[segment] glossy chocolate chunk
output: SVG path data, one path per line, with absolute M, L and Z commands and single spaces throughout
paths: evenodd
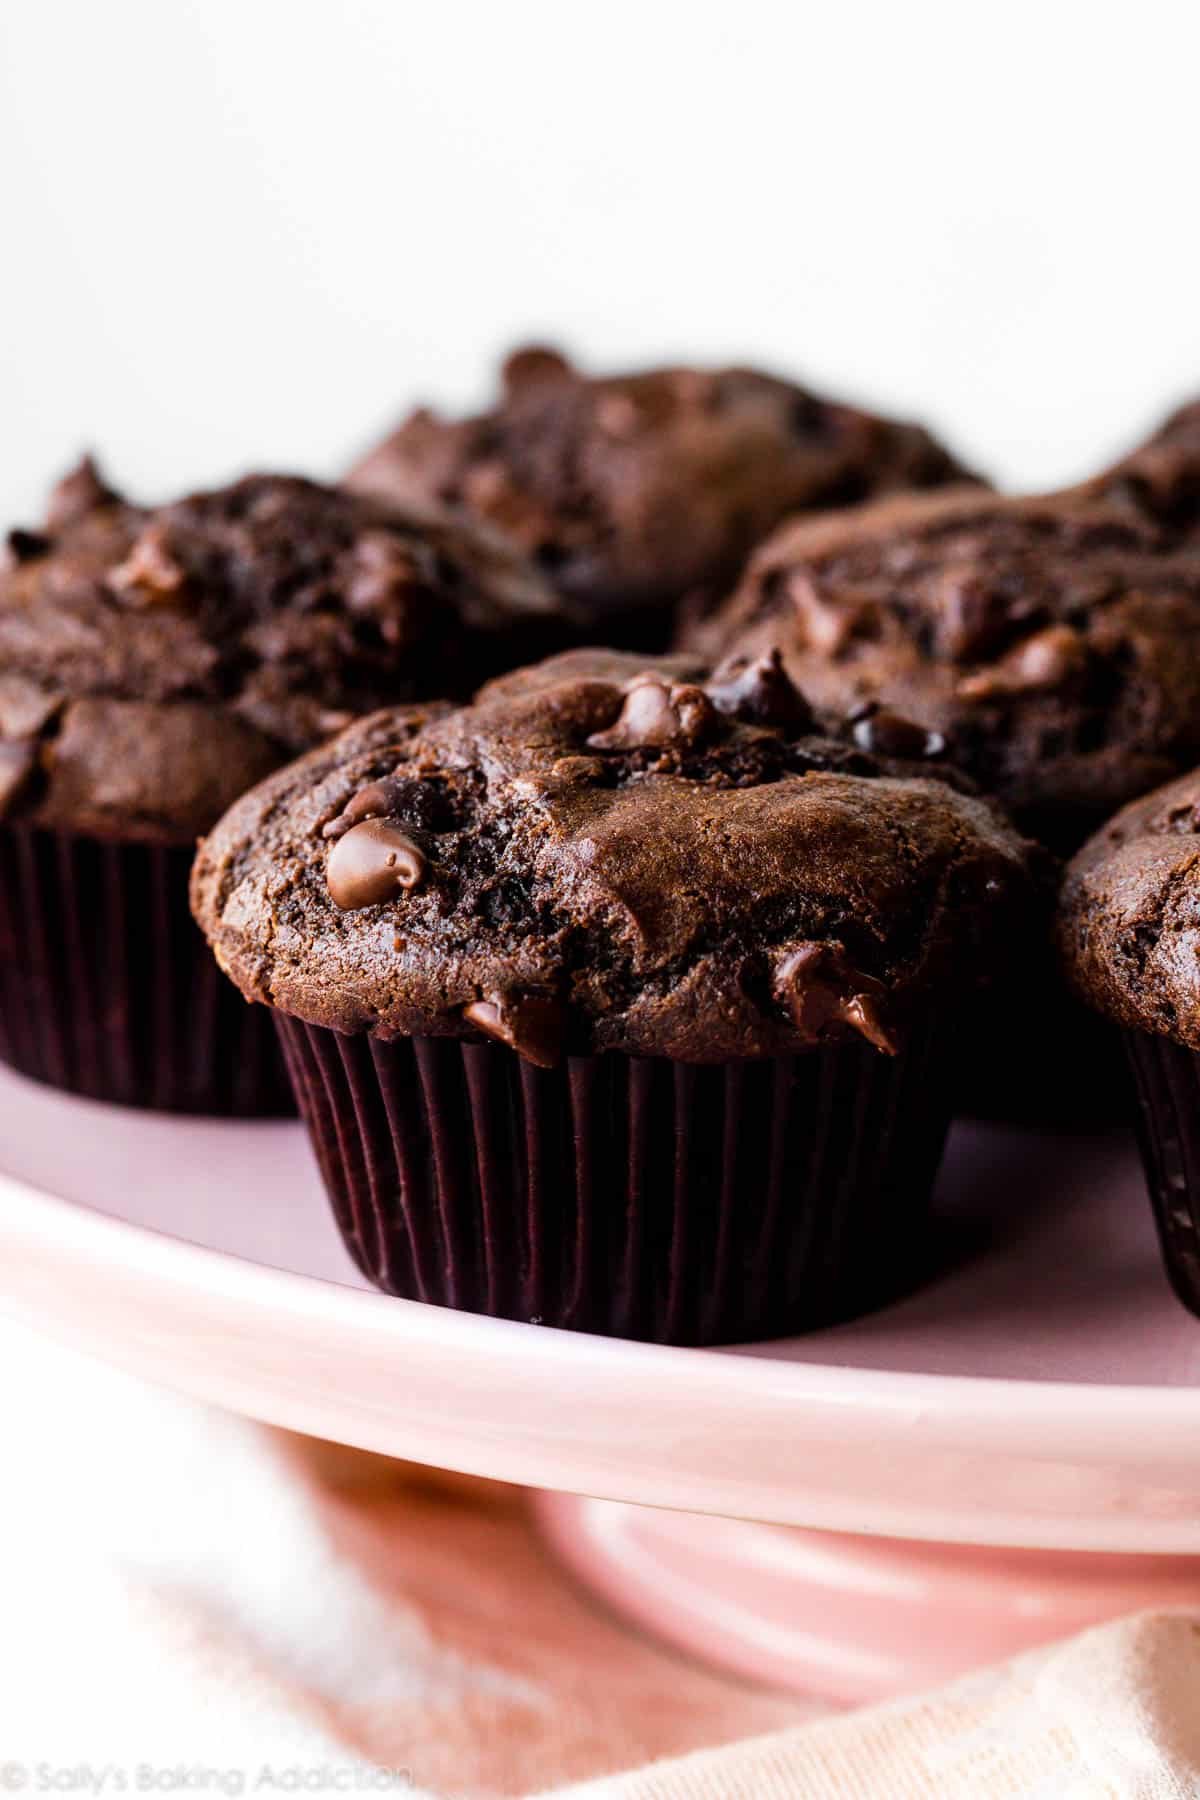
M 712 732 L 715 721 L 713 704 L 704 690 L 695 684 L 669 683 L 653 675 L 638 679 L 630 685 L 617 719 L 609 729 L 591 735 L 586 741 L 592 749 L 617 751 L 696 745 Z
M 561 1058 L 564 1022 L 562 1006 L 555 1000 L 533 995 L 494 995 L 464 1007 L 463 1018 L 484 1035 L 513 1048 L 523 1059 L 541 1067 L 554 1067 Z
M 108 585 L 130 604 L 149 605 L 176 600 L 187 581 L 186 570 L 172 552 L 169 531 L 160 521 L 148 525 L 135 540 L 127 557 L 108 574 Z
M 785 1006 L 798 1031 L 813 1043 L 822 1040 L 834 1026 L 849 1026 L 880 1050 L 893 1055 L 898 1045 L 882 1014 L 885 992 L 882 983 L 852 967 L 840 942 L 806 942 L 785 948 L 776 958 L 773 970 L 773 991 Z
M 337 907 L 352 911 L 392 899 L 422 882 L 428 864 L 420 846 L 395 822 L 382 818 L 368 818 L 353 826 L 333 844 L 329 852 L 326 871 L 328 890 Z
M 8 531 L 5 542 L 9 560 L 14 564 L 32 561 L 46 554 L 50 549 L 52 540 L 43 532 L 16 527 Z
M 747 659 L 737 658 L 719 668 L 706 686 L 707 693 L 719 711 L 747 722 L 801 731 L 812 729 L 814 722 L 812 710 L 785 670 L 779 649 L 773 648 L 762 655 Z
M 412 784 L 391 778 L 368 783 L 351 797 L 338 816 L 323 827 L 323 835 L 329 838 L 340 838 L 361 821 L 376 817 L 385 817 L 398 813 Z
M 891 709 L 870 704 L 853 722 L 852 733 L 855 742 L 863 749 L 882 756 L 913 760 L 941 756 L 946 750 L 946 739 L 941 733 L 927 729 Z

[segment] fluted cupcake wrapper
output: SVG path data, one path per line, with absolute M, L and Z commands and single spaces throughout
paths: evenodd
M 192 853 L 188 847 L 111 843 L 76 834 L 7 824 L 0 829 L 0 1058 L 35 1079 L 94 1099 L 177 1112 L 249 1116 L 288 1113 L 295 1110 L 267 1009 L 249 1005 L 220 971 L 190 915 L 187 892 Z
M 1153 1034 L 1132 1031 L 1125 1033 L 1125 1043 L 1135 1081 L 1138 1103 L 1138 1136 L 1167 1273 L 1176 1294 L 1187 1308 L 1200 1316 L 1200 1053 Z
M 396 1295 L 492 1315 L 644 1340 L 696 1345 L 801 1331 L 869 1310 L 911 1285 L 925 1266 L 928 1200 L 945 1141 L 949 1107 L 930 1029 L 896 1060 L 857 1044 L 790 1058 L 701 1066 L 613 1054 L 568 1059 L 552 1071 L 535 1068 L 501 1045 L 429 1038 L 384 1041 L 315 1027 L 276 1013 L 292 1077 L 341 1233 L 358 1266 L 376 1286 Z

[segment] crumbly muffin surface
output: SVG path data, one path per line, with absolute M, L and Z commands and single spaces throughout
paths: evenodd
M 0 812 L 103 835 L 186 841 L 209 826 L 234 797 L 282 760 L 385 702 L 470 690 L 489 674 L 572 640 L 561 600 L 495 535 L 417 515 L 296 478 L 260 475 L 150 511 L 124 502 L 86 463 L 56 489 L 45 528 L 10 532 L 0 601 Z
M 839 712 L 871 700 L 896 707 L 946 738 L 949 756 L 1010 808 L 1020 824 L 1059 850 L 1070 850 L 1114 808 L 1200 759 L 1200 542 L 1189 544 L 1126 502 L 1091 486 L 1035 499 L 972 493 L 898 497 L 841 515 L 785 526 L 753 556 L 739 590 L 715 619 L 691 634 L 693 646 L 709 655 L 779 647 L 790 672 L 817 705 Z
M 711 675 L 696 661 L 583 650 L 496 680 L 465 709 L 393 709 L 364 720 L 261 785 L 235 805 L 201 847 L 193 878 L 193 907 L 222 964 L 248 997 L 344 1032 L 497 1036 L 537 1063 L 604 1048 L 702 1062 L 790 1052 L 856 1033 L 886 1051 L 899 1046 L 913 1012 L 951 998 L 1019 951 L 1031 928 L 1030 851 L 990 806 L 935 779 L 937 742 L 891 714 L 854 722 L 841 737 L 823 734 L 776 659 L 734 664 Z
M 508 358 L 500 399 L 481 416 L 452 421 L 420 409 L 351 470 L 350 486 L 387 497 L 449 506 L 504 528 L 566 594 L 584 606 L 604 641 L 640 636 L 640 648 L 669 631 L 670 612 L 684 599 L 701 611 L 728 591 L 753 545 L 789 513 L 850 504 L 874 494 L 973 479 L 923 428 L 880 418 L 753 370 L 669 368 L 604 379 L 586 378 L 555 351 L 529 348 Z

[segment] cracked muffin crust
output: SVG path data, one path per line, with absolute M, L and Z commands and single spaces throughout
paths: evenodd
M 193 876 L 193 909 L 222 966 L 246 995 L 315 1025 L 382 1037 L 483 1035 L 510 1045 L 536 1065 L 600 1049 L 700 1063 L 791 1054 L 834 1039 L 863 1038 L 883 1051 L 898 1047 L 913 1013 L 947 1002 L 1019 950 L 1029 930 L 1031 851 L 986 803 L 935 779 L 937 741 L 893 718 L 902 755 L 822 732 L 776 657 L 708 672 L 698 661 L 580 650 L 494 681 L 467 708 L 398 708 L 366 718 L 242 797 L 200 847 Z
M 1125 807 L 1096 834 L 1068 865 L 1059 905 L 1059 937 L 1068 977 L 1082 1001 L 1128 1029 L 1161 1035 L 1200 1051 L 1200 771 L 1194 771 Z
M 976 492 L 893 498 L 843 515 L 785 525 L 754 554 L 739 590 L 715 618 L 689 635 L 700 652 L 757 654 L 777 645 L 792 676 L 817 706 L 836 712 L 873 704 L 894 707 L 946 739 L 947 755 L 1008 807 L 1020 824 L 1058 850 L 1070 850 L 1114 808 L 1200 759 L 1200 545 L 1171 532 L 1117 493 L 1098 493 L 1095 484 L 1043 497 L 1019 498 Z
M 406 502 L 436 503 L 502 527 L 565 594 L 584 608 L 598 637 L 651 649 L 662 646 L 681 600 L 702 611 L 729 590 L 753 545 L 789 513 L 842 506 L 897 489 L 937 487 L 974 478 L 922 428 L 881 418 L 754 370 L 669 368 L 601 379 L 584 376 L 556 351 L 533 347 L 513 354 L 504 365 L 501 396 L 484 414 L 455 421 L 418 409 L 350 472 L 351 488 Z
M 45 528 L 10 532 L 7 569 L 0 577 L 0 816 L 123 840 L 188 843 L 266 771 L 382 703 L 441 693 L 466 694 L 488 675 L 573 640 L 564 605 L 496 534 L 407 512 L 296 478 L 262 474 L 152 510 L 134 506 L 113 493 L 87 461 L 55 490 Z

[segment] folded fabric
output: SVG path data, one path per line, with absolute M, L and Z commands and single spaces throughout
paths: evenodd
M 1148 1612 L 1091 1630 L 1060 1645 L 1032 1652 L 996 1669 L 970 1675 L 934 1693 L 695 1754 L 624 1775 L 555 1791 L 556 1800 L 846 1800 L 1122 1800 L 1195 1800 L 1200 1794 L 1200 1613 Z

